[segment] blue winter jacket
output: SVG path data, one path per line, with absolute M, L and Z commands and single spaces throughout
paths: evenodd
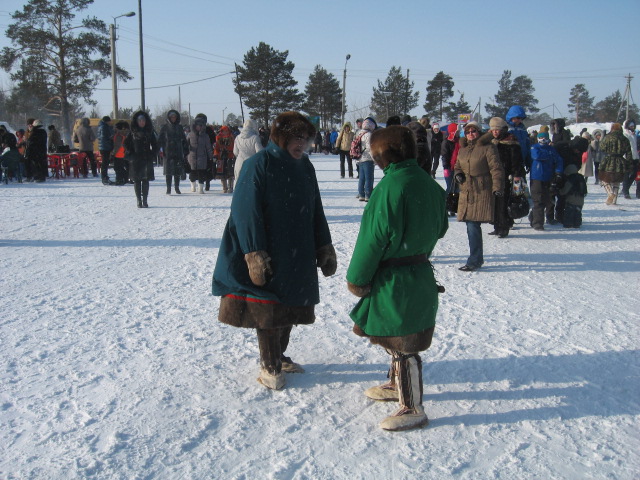
M 97 131 L 98 133 L 97 138 L 100 151 L 112 151 L 114 147 L 114 143 L 113 139 L 114 135 L 114 130 L 112 126 L 102 120 L 99 123 Z
M 530 174 L 530 180 L 549 181 L 552 179 L 554 173 L 562 174 L 564 169 L 563 164 L 563 159 L 551 145 L 534 144 L 531 150 L 531 156 L 532 162 Z
M 531 164 L 530 151 L 531 145 L 528 133 L 525 126 L 521 124 L 517 126 L 512 122 L 513 117 L 518 117 L 524 120 L 527 118 L 524 110 L 521 106 L 515 105 L 510 108 L 506 116 L 506 120 L 509 126 L 509 133 L 512 133 L 517 139 L 520 145 L 523 160 L 527 168 L 531 168 Z

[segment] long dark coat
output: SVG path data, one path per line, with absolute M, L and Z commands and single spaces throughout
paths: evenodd
M 125 148 L 130 167 L 129 168 L 129 175 L 132 181 L 150 180 L 154 180 L 154 168 L 153 163 L 157 153 L 157 143 L 150 117 L 145 111 L 138 111 L 133 115 L 131 125 L 131 130 L 124 143 Z M 138 126 L 137 119 L 139 115 L 144 115 L 146 119 L 145 127 L 142 129 Z
M 296 160 L 285 150 L 270 142 L 266 148 L 245 161 L 235 188 L 230 215 L 224 231 L 213 276 L 212 289 L 214 295 L 222 296 L 218 318 L 221 322 L 239 327 L 256 328 L 274 328 L 297 324 L 307 324 L 315 322 L 314 307 L 319 301 L 319 287 L 316 260 L 316 250 L 331 243 L 331 237 L 321 200 L 314 167 L 306 155 Z M 244 254 L 256 251 L 265 251 L 270 255 L 273 274 L 264 286 L 257 286 L 251 282 Z
M 189 148 L 184 130 L 180 122 L 180 114 L 175 110 L 170 110 L 167 114 L 166 124 L 162 126 L 158 139 L 158 146 L 163 149 L 164 156 L 163 169 L 164 176 L 182 176 L 185 172 L 185 159 L 189 152 Z M 173 112 L 177 117 L 176 123 L 172 123 L 169 117 Z

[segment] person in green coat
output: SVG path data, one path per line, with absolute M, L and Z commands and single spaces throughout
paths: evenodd
M 266 148 L 245 160 L 234 192 L 229 219 L 224 231 L 213 276 L 212 293 L 221 297 L 218 321 L 229 325 L 257 330 L 261 369 L 258 381 L 268 388 L 281 389 L 285 383 L 284 372 L 304 372 L 300 366 L 284 355 L 293 325 L 312 324 L 315 320 L 314 309 L 319 300 L 318 267 L 325 276 L 334 275 L 337 266 L 336 257 L 322 204 L 314 167 L 305 152 L 315 135 L 315 127 L 299 112 L 284 112 L 275 119 L 271 131 L 271 141 Z
M 446 193 L 428 173 L 418 165 L 416 140 L 411 130 L 401 126 L 393 126 L 375 131 L 371 137 L 371 154 L 385 175 L 375 188 L 364 211 L 357 240 L 347 274 L 348 289 L 355 295 L 361 298 L 350 314 L 354 324 L 354 333 L 368 337 L 372 343 L 380 345 L 393 355 L 388 383 L 368 389 L 364 394 L 375 400 L 400 400 L 400 409 L 381 423 L 382 428 L 388 430 L 404 430 L 429 424 L 422 405 L 422 365 L 419 352 L 428 349 L 431 343 L 438 305 L 438 294 L 442 287 L 438 287 L 429 258 L 438 240 L 444 236 L 448 228 L 448 219 L 445 204 Z

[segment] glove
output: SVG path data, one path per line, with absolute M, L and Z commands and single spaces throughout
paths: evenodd
M 451 171 L 450 169 L 444 169 L 443 172 L 445 178 L 446 178 L 450 177 L 452 172 Z
M 270 263 L 271 259 L 265 251 L 256 251 L 245 254 L 245 260 L 247 264 L 251 281 L 257 286 L 264 286 L 267 281 L 267 275 L 272 275 L 273 273 Z
M 363 297 L 369 294 L 371 290 L 371 286 L 369 285 L 360 286 L 350 283 L 352 282 L 347 282 L 348 290 L 353 294 L 358 297 Z
M 464 173 L 459 173 L 455 175 L 455 180 L 461 185 L 466 182 L 466 177 Z
M 497 191 L 493 192 L 493 195 L 496 197 L 503 197 L 503 191 Z
M 337 265 L 337 259 L 335 250 L 332 244 L 328 244 L 316 250 L 317 267 L 321 268 L 323 275 L 326 277 L 331 276 L 336 273 Z

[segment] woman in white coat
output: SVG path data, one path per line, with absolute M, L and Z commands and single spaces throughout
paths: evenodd
M 244 123 L 242 131 L 235 139 L 233 153 L 236 159 L 234 168 L 235 178 L 238 179 L 243 164 L 245 160 L 262 150 L 263 148 L 259 134 L 254 121 L 248 118 Z

